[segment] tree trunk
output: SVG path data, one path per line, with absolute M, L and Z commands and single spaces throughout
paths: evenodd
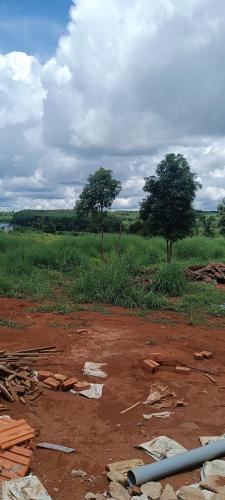
M 103 261 L 104 259 L 104 235 L 103 218 L 103 210 L 101 207 L 101 257 Z
M 173 241 L 169 240 L 166 241 L 167 245 L 167 263 L 170 263 L 172 258 L 173 248 Z
M 167 246 L 167 263 L 169 263 L 170 259 L 169 261 L 170 257 L 170 251 L 169 253 L 170 249 L 169 246 L 169 242 L 170 241 L 166 240 Z

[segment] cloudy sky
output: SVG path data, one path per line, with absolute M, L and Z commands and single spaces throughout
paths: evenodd
M 186 156 L 204 186 L 197 198 L 197 208 L 214 209 L 225 194 L 225 0 L 114 0 L 0 0 L 0 209 L 43 208 L 72 208 L 89 173 L 101 165 L 112 169 L 116 177 L 122 181 L 123 188 L 114 208 L 135 209 L 143 195 L 143 178 L 153 173 L 158 162 L 168 152 L 180 152 Z

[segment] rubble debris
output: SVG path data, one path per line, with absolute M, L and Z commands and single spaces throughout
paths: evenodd
M 38 443 L 36 446 L 39 448 L 49 449 L 61 452 L 68 454 L 69 454 L 76 451 L 74 448 L 71 448 L 56 444 L 44 442 L 42 443 Z
M 215 280 L 219 283 L 225 283 L 225 264 L 223 263 L 209 263 L 208 265 L 204 266 L 200 265 L 196 266 L 192 266 L 188 267 L 185 269 L 185 273 L 190 279 L 194 279 L 199 281 L 203 281 L 207 283 L 211 282 Z
M 3 482 L 1 486 L 2 490 L 1 494 L 2 494 L 1 498 L 5 500 L 51 500 L 51 498 L 46 490 L 43 486 L 38 478 L 34 475 L 31 475 L 21 479 L 15 479 L 8 481 Z
M 221 476 L 225 477 L 225 461 L 223 460 L 218 460 L 220 459 L 216 460 L 212 460 L 209 462 L 205 462 L 202 467 L 200 472 L 201 478 L 202 480 L 206 480 L 211 476 Z
M 208 359 L 212 357 L 213 357 L 214 354 L 212 352 L 206 351 L 202 351 L 203 357 L 207 359 Z
M 118 474 L 120 478 L 119 482 L 122 484 L 126 483 L 127 479 L 127 473 L 129 469 L 141 466 L 145 465 L 144 464 L 143 460 L 139 459 L 129 459 L 131 460 L 127 460 L 111 463 L 106 465 L 107 476 L 110 478 L 108 475 L 109 473 Z
M 161 418 L 169 418 L 171 416 L 171 412 L 166 411 L 166 412 L 153 413 L 149 414 L 143 414 L 143 417 L 145 420 L 149 420 L 154 417 Z
M 122 485 L 119 483 L 115 482 L 111 482 L 109 486 L 109 492 L 111 496 L 112 497 L 116 500 L 130 500 L 130 495 L 123 485 Z
M 89 390 L 91 386 L 90 385 L 88 382 L 79 382 L 79 381 L 74 384 L 74 388 L 77 392 L 86 391 L 84 390 Z
M 122 415 L 126 413 L 131 410 L 137 406 L 141 404 L 141 401 L 139 401 L 137 402 L 131 406 L 130 406 L 119 413 Z
M 149 359 L 153 359 L 151 360 L 155 361 L 160 364 L 163 362 L 164 357 L 163 353 L 159 352 L 152 352 L 154 353 L 150 353 L 151 358 Z
M 191 370 L 190 369 L 189 367 L 183 366 L 176 366 L 175 370 L 176 370 L 177 373 L 185 374 L 189 374 Z
M 204 500 L 205 498 L 203 492 L 199 489 L 192 486 L 184 486 L 179 490 L 178 494 L 178 498 L 181 500 Z
M 84 368 L 83 371 L 84 375 L 90 376 L 103 378 L 107 378 L 108 375 L 102 370 L 100 369 L 104 366 L 107 366 L 107 363 L 99 363 L 89 362 L 85 362 Z
M 219 493 L 221 489 L 225 487 L 225 477 L 223 476 L 212 475 L 206 480 L 202 480 L 200 483 L 200 487 L 204 489 L 208 490 L 215 493 Z
M 84 471 L 80 469 L 76 470 L 77 469 L 73 469 L 71 472 L 71 475 L 73 478 L 78 477 L 84 479 L 86 479 L 88 475 L 87 472 Z
M 199 439 L 202 446 L 203 446 L 210 443 L 215 442 L 222 439 L 225 439 L 225 433 L 224 435 L 218 436 L 200 436 Z
M 55 391 L 59 389 L 61 384 L 60 385 L 60 381 L 56 380 L 53 375 L 53 377 L 50 377 L 44 380 L 45 385 L 47 385 L 51 390 L 55 390 Z
M 69 390 L 73 388 L 74 384 L 76 384 L 78 382 L 77 378 L 73 377 L 71 378 L 67 378 L 65 379 L 67 380 L 63 381 L 62 386 L 62 390 Z
M 89 384 L 90 386 L 90 388 L 86 390 L 80 390 L 78 391 L 74 389 L 71 389 L 70 392 L 76 395 L 78 394 L 88 398 L 91 399 L 99 399 L 103 396 L 102 395 L 104 384 Z
M 151 371 L 149 372 L 154 373 L 158 371 L 160 366 L 157 362 L 151 359 L 146 359 L 148 360 L 143 360 L 143 368 L 148 371 Z
M 134 447 L 143 450 L 154 459 L 157 461 L 167 458 L 172 457 L 187 451 L 184 447 L 174 440 L 168 437 L 164 436 L 160 436 L 150 441 L 141 444 Z
M 170 390 L 168 386 L 165 386 L 160 383 L 156 383 L 151 385 L 150 392 L 144 404 L 148 404 L 153 405 L 156 403 L 161 401 L 162 399 L 167 398 L 170 396 L 174 396 L 174 393 Z
M 153 500 L 159 500 L 161 495 L 162 489 L 161 483 L 152 481 L 147 483 L 146 483 L 140 487 L 141 492 L 144 494 L 145 494 Z
M 174 491 L 174 490 L 170 484 L 167 484 L 165 487 L 163 492 L 160 498 L 160 500 L 177 500 L 177 496 Z
M 214 378 L 210 375 L 207 373 L 205 373 L 205 376 L 209 379 L 214 383 L 216 383 L 218 382 L 214 379 L 216 378 Z
M 197 360 L 203 360 L 204 358 L 203 353 L 201 352 L 195 352 L 194 354 L 194 358 Z

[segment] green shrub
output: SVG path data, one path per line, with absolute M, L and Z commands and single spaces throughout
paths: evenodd
M 156 291 L 166 295 L 172 296 L 178 296 L 184 293 L 186 289 L 187 285 L 187 280 L 184 274 L 184 272 L 181 268 L 179 264 L 175 263 L 169 263 L 171 264 L 166 264 L 160 267 L 160 268 L 155 274 L 153 280 L 153 289 Z

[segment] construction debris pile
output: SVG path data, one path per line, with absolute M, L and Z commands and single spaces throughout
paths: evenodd
M 47 386 L 36 380 L 34 370 L 28 365 L 44 358 L 51 353 L 55 352 L 55 346 L 41 348 L 24 350 L 24 351 L 11 352 L 1 351 L 0 354 L 0 395 L 10 402 L 19 401 L 24 404 L 27 404 L 23 396 L 28 396 L 30 403 L 38 398 L 43 393 L 43 388 Z M 0 404 L 0 411 L 6 410 L 2 400 Z
M 56 346 L 46 347 L 8 353 L 10 352 L 0 351 L 0 394 L 3 399 L 0 402 L 0 411 L 4 411 L 10 409 L 5 407 L 5 400 L 12 402 L 16 401 L 24 404 L 28 403 L 32 405 L 43 393 L 44 389 L 66 391 L 70 391 L 76 394 L 80 394 L 92 398 L 97 398 L 101 397 L 103 385 L 99 384 L 92 384 L 86 381 L 80 381 L 74 377 L 69 378 L 65 375 L 60 373 L 54 373 L 47 370 L 42 370 L 36 371 L 28 365 L 45 358 L 47 355 L 55 353 Z M 91 365 L 94 376 L 108 376 L 99 370 L 101 364 L 87 363 L 88 366 Z M 94 366 L 97 366 L 99 373 L 94 371 Z M 91 375 L 88 371 L 84 369 L 84 374 Z
M 35 432 L 27 423 L 24 419 L 19 420 L 15 420 L 7 416 L 2 416 L 0 420 L 0 481 L 10 480 L 25 476 L 30 468 L 33 452 L 33 446 L 31 441 L 35 436 Z
M 223 263 L 210 263 L 206 266 L 199 265 L 197 266 L 193 266 L 185 268 L 185 272 L 187 276 L 191 279 L 197 280 L 199 281 L 203 281 L 206 283 L 208 283 L 212 281 L 215 281 L 219 283 L 225 283 L 225 264 Z

